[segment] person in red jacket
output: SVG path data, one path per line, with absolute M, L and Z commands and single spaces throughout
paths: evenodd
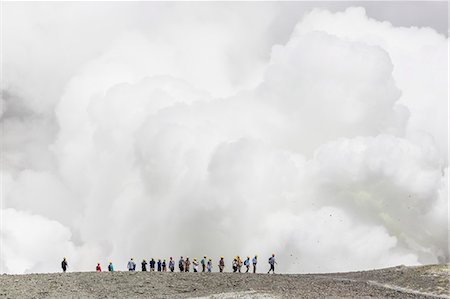
M 100 263 L 97 263 L 96 270 L 96 272 L 101 272 L 102 271 Z

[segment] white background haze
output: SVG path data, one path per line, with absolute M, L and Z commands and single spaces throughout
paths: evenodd
M 410 27 L 375 19 L 362 6 L 343 7 L 296 3 L 202 3 L 120 2 L 46 3 L 4 2 L 2 16 L 2 62 L 1 137 L 2 153 L 1 273 L 59 272 L 61 258 L 67 256 L 71 271 L 94 270 L 96 262 L 113 261 L 120 271 L 129 259 L 189 256 L 226 256 L 228 268 L 232 257 L 259 254 L 262 271 L 266 269 L 268 254 L 277 253 L 280 272 L 323 272 L 378 268 L 401 264 L 412 265 L 449 261 L 448 240 L 448 40 L 445 34 L 429 27 Z M 403 2 L 406 12 L 412 3 Z

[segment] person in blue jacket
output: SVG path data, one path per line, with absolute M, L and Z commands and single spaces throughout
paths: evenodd
M 251 264 L 250 260 L 250 256 L 247 256 L 247 258 L 244 262 L 244 266 L 246 266 L 246 272 L 244 273 L 248 273 L 250 268 L 250 262 Z
M 152 257 L 149 263 L 150 265 L 150 270 L 151 272 L 155 271 L 155 261 Z
M 114 267 L 111 261 L 108 266 L 108 271 L 110 272 L 114 272 Z
M 157 266 L 157 271 L 160 272 L 162 271 L 162 264 L 161 259 L 158 259 Z
M 257 261 L 258 263 L 257 259 L 257 255 L 256 254 L 252 260 L 253 268 L 253 273 L 256 273 Z
M 275 254 L 271 254 L 273 255 L 269 258 L 268 264 L 269 262 L 270 267 L 269 271 L 267 272 L 269 275 L 270 271 L 272 271 L 274 275 L 275 273 L 275 264 L 277 264 L 277 263 L 275 259 Z

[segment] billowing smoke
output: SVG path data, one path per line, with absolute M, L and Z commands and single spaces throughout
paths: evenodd
M 429 28 L 401 28 L 369 18 L 363 8 L 349 8 L 344 12 L 312 11 L 299 20 L 287 41 L 276 45 L 272 37 L 258 39 L 254 33 L 269 34 L 274 17 L 269 6 L 259 11 L 261 21 L 245 27 L 247 19 L 235 18 L 233 11 L 225 11 L 223 19 L 196 19 L 180 13 L 178 26 L 161 29 L 150 37 L 140 32 L 121 32 L 112 37 L 107 49 L 95 55 L 80 52 L 78 56 L 90 62 L 48 67 L 64 70 L 56 82 L 67 82 L 51 92 L 18 71 L 20 65 L 6 52 L 5 89 L 2 108 L 3 150 L 2 271 L 10 273 L 57 271 L 61 257 L 67 256 L 72 270 L 92 270 L 96 262 L 115 261 L 117 269 L 124 269 L 128 257 L 209 256 L 260 255 L 264 268 L 267 255 L 277 253 L 280 270 L 286 272 L 317 272 L 365 269 L 403 264 L 410 265 L 448 261 L 448 144 L 447 63 L 448 39 Z M 239 52 L 236 42 L 249 47 Z M 179 28 L 189 24 L 187 33 Z

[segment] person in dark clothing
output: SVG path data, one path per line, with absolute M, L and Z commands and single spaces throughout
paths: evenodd
M 62 263 L 61 261 L 61 265 L 63 272 L 66 272 L 68 267 L 68 265 L 66 257 L 64 257 Z
M 160 272 L 162 271 L 162 264 L 161 259 L 158 259 L 157 266 L 157 271 Z
M 185 260 L 184 261 L 183 257 L 182 255 L 179 261 L 179 268 L 180 272 L 184 272 Z
M 145 259 L 144 259 L 141 264 L 142 271 L 146 272 L 147 270 L 147 263 Z
M 152 272 L 155 271 L 155 260 L 152 258 L 149 263 L 150 267 L 150 271 Z
M 190 267 L 191 261 L 190 263 L 189 257 L 186 257 L 185 266 L 185 272 L 190 272 Z
M 167 264 L 165 258 L 162 263 L 162 271 L 165 272 L 167 271 Z
M 224 258 L 225 257 L 221 256 L 219 262 L 219 266 L 218 264 L 219 268 L 219 271 L 222 272 L 224 271 L 225 263 Z

